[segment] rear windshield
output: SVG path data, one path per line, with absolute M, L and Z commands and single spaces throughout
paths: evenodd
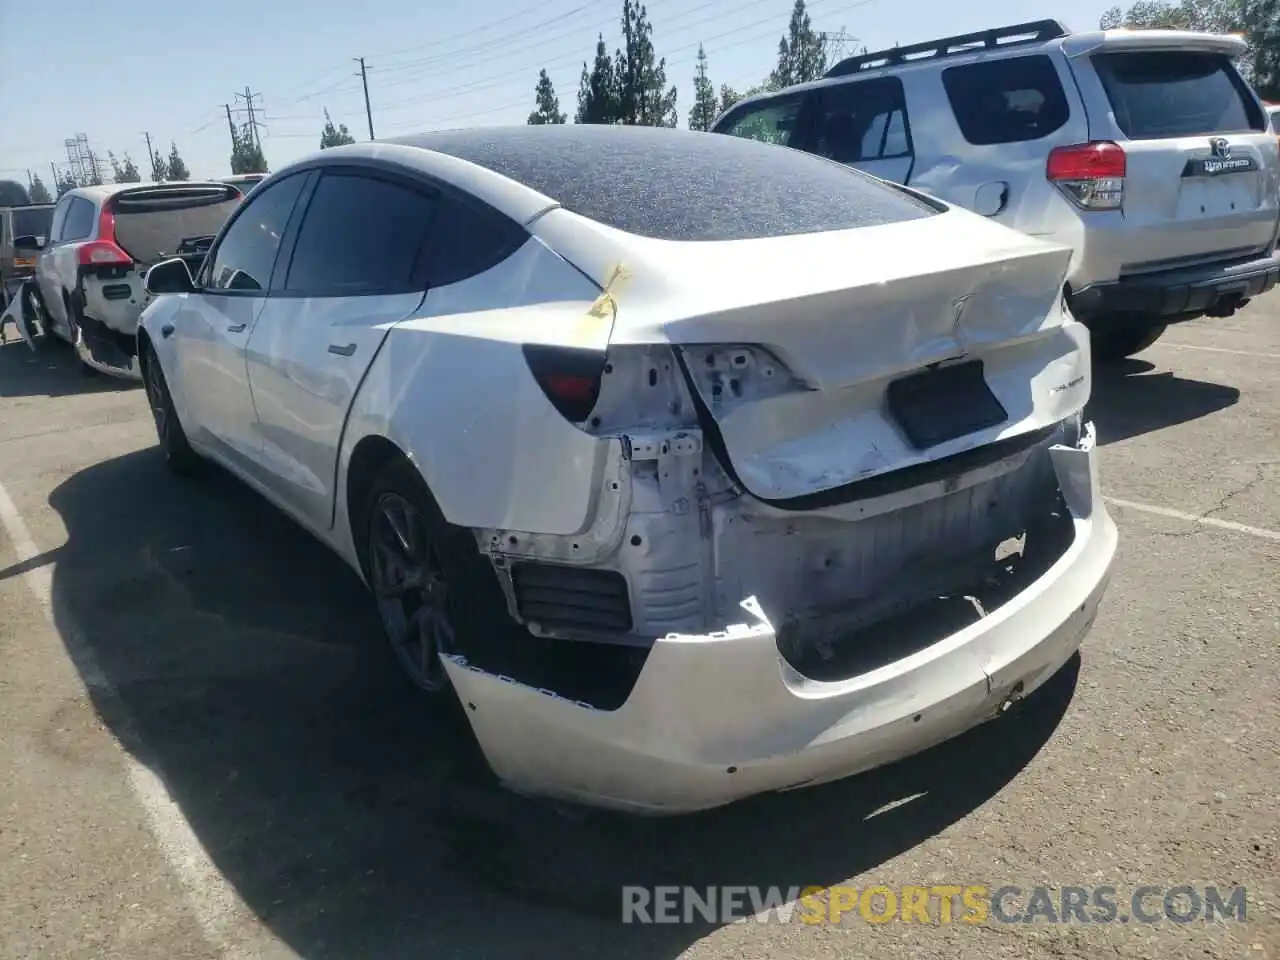
M 14 239 L 25 236 L 35 236 L 43 242 L 48 239 L 52 218 L 53 206 L 26 209 L 20 208 L 13 209 L 12 214 L 13 219 L 12 224 Z
M 471 161 L 522 183 L 559 202 L 566 209 L 612 227 L 646 237 L 676 241 L 725 241 L 832 231 L 914 220 L 938 213 L 938 209 L 859 172 L 800 151 L 731 136 L 638 126 L 539 125 L 493 131 L 475 130 L 427 134 L 402 141 Z
M 1130 139 L 1151 139 L 1266 130 L 1266 118 L 1226 55 L 1190 51 L 1155 51 L 1100 54 L 1091 58 L 1113 108 L 1118 126 Z
M 221 187 L 148 188 L 123 194 L 116 198 L 112 207 L 115 218 L 116 242 L 134 259 L 145 264 L 154 263 L 174 255 L 184 243 L 216 234 L 242 199 L 242 194 L 236 187 L 228 185 Z

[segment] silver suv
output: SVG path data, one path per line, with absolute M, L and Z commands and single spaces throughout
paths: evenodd
M 1169 324 L 1206 315 L 1222 317 L 1274 286 L 1280 273 L 1275 253 L 1280 213 L 1277 202 L 1280 156 L 1265 107 L 1232 64 L 1246 49 L 1238 37 L 1155 30 L 1072 33 L 1051 19 L 851 57 L 836 64 L 823 79 L 741 101 L 716 120 L 713 132 L 766 140 L 825 156 L 1074 248 L 1066 290 L 1071 310 L 1091 328 L 1094 355 L 1105 360 L 1128 356 L 1150 346 Z

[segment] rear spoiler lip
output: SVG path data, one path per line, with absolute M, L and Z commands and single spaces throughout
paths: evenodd
M 1119 29 L 1069 35 L 1060 41 L 1062 50 L 1067 57 L 1073 59 L 1102 52 L 1154 50 L 1182 50 L 1225 54 L 1235 59 L 1247 53 L 1247 45 L 1244 39 L 1236 35 L 1216 34 L 1184 31 L 1145 29 Z

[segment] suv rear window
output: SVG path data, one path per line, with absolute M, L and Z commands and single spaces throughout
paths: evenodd
M 404 139 L 399 142 L 455 156 L 511 178 L 560 203 L 567 210 L 629 233 L 669 241 L 726 241 L 842 230 L 927 218 L 941 210 L 858 171 L 803 152 L 730 136 L 652 127 L 573 124 L 432 133 Z
M 965 139 L 972 145 L 988 145 L 1023 142 L 1039 139 L 1061 128 L 1069 118 L 1069 106 L 1057 72 L 1049 56 L 1036 55 L 983 62 L 948 68 L 942 71 L 942 81 L 958 124 Z
M 216 234 L 242 199 L 242 194 L 233 186 L 146 187 L 119 194 L 111 204 L 115 219 L 116 241 L 124 250 L 141 263 L 150 264 L 174 255 L 183 241 Z
M 1266 130 L 1266 119 L 1226 55 L 1192 51 L 1149 51 L 1099 54 L 1091 59 L 1113 108 L 1118 126 L 1130 139 L 1149 139 Z

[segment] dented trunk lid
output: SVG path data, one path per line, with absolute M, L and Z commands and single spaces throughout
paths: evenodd
M 614 270 L 608 292 L 616 307 L 610 344 L 667 342 L 675 348 L 704 427 L 725 466 L 751 494 L 777 504 L 834 490 L 861 480 L 1050 427 L 1084 406 L 1089 390 L 1087 333 L 1064 312 L 1062 293 L 1070 249 L 1024 235 L 963 211 L 953 210 L 937 217 L 852 230 L 727 243 L 634 243 Z

